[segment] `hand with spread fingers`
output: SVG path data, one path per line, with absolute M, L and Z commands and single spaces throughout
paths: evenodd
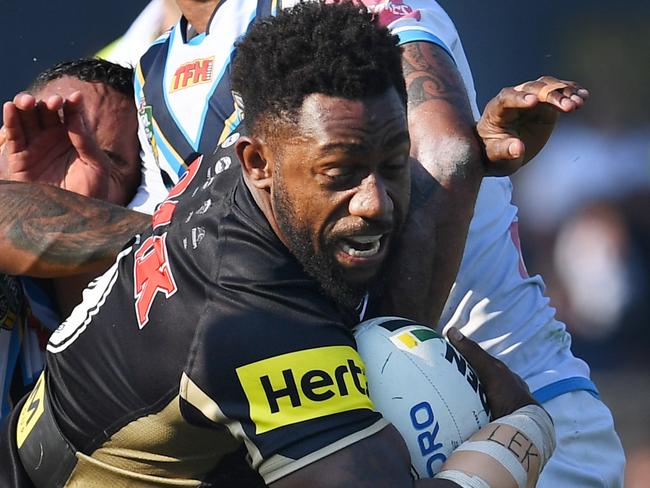
M 25 93 L 17 94 L 13 101 L 5 103 L 3 107 L 3 125 L 0 155 L 0 177 L 8 180 L 28 182 L 36 181 L 53 185 L 88 196 L 107 200 L 111 159 L 100 147 L 92 130 L 89 130 L 84 112 L 84 102 L 82 92 L 72 92 L 66 99 L 57 94 L 38 101 L 33 95 Z
M 477 132 L 483 142 L 486 156 L 486 176 L 506 176 L 512 174 L 529 161 L 542 149 L 550 137 L 560 113 L 568 113 L 580 109 L 589 97 L 589 92 L 574 82 L 562 80 L 549 76 L 543 76 L 536 80 L 523 83 L 514 87 L 504 88 L 487 105 L 481 118 L 477 124 Z

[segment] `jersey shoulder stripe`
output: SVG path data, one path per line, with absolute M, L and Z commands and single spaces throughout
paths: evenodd
M 160 149 L 166 141 L 170 151 L 165 155 L 172 167 L 176 170 L 182 165 L 183 158 L 177 159 L 173 153 L 181 155 L 194 153 L 194 149 L 188 142 L 176 123 L 168 108 L 165 98 L 163 82 L 164 78 L 164 71 L 171 45 L 171 34 L 167 41 L 151 48 L 141 59 L 140 65 L 145 82 L 142 86 L 142 92 L 144 103 L 152 108 L 152 115 L 159 130 L 156 140 Z
M 164 65 L 166 59 L 170 36 L 173 29 L 163 35 L 149 47 L 149 49 L 143 54 L 138 63 L 138 67 L 143 74 L 149 72 L 153 64 L 160 61 L 159 57 L 162 56 L 162 64 Z
M 399 44 L 402 45 L 412 42 L 429 42 L 437 45 L 443 49 L 454 59 L 450 48 L 437 36 L 423 29 L 405 28 L 401 29 L 396 29 L 392 32 L 399 37 Z

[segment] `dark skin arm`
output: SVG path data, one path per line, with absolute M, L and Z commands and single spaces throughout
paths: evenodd
M 458 271 L 481 180 L 485 176 L 505 176 L 513 173 L 538 153 L 550 136 L 560 112 L 570 112 L 581 107 L 589 93 L 571 82 L 562 82 L 563 87 L 545 93 L 546 89 L 560 85 L 560 80 L 547 76 L 514 88 L 503 89 L 486 107 L 484 114 L 476 127 L 462 79 L 452 59 L 442 48 L 431 43 L 415 42 L 403 46 L 402 61 L 408 96 L 408 113 L 412 163 L 412 191 L 409 215 L 399 242 L 396 247 L 399 251 L 389 262 L 384 282 L 379 285 L 376 315 L 401 315 L 432 326 L 437 325 L 445 302 Z
M 150 216 L 129 210 L 109 203 L 81 196 L 52 186 L 27 183 L 0 181 L 0 239 L 1 271 L 10 274 L 42 277 L 65 276 L 83 272 L 100 273 L 109 267 L 124 244 L 135 234 L 141 232 L 151 224 Z
M 452 488 L 460 486 L 447 480 L 433 479 L 412 480 L 410 474 L 410 456 L 401 435 L 394 427 L 389 426 L 378 433 L 332 454 L 293 473 L 271 484 L 271 488 L 337 488 L 341 487 L 396 488 L 408 487 L 425 488 Z M 474 342 L 464 337 L 453 328 L 449 335 L 450 341 L 472 365 L 485 386 L 493 415 L 499 417 L 509 414 L 525 405 L 536 403 L 524 382 L 500 361 L 492 357 L 484 351 Z
M 410 475 L 410 457 L 405 444 L 398 431 L 392 426 L 388 426 L 378 433 L 330 455 L 271 484 L 270 488 L 338 488 L 342 487 L 369 488 L 403 488 L 407 487 L 428 488 L 455 488 L 460 486 L 447 480 L 427 479 L 414 482 Z
M 430 43 L 415 42 L 403 46 L 402 61 L 408 96 L 408 112 L 412 162 L 412 191 L 409 217 L 399 244 L 400 254 L 391 259 L 386 287 L 382 294 L 378 315 L 394 314 L 435 326 L 458 269 L 478 190 L 484 173 L 480 146 L 474 132 L 474 121 L 462 80 L 450 56 L 440 47 Z M 435 268 L 435 279 L 430 275 Z

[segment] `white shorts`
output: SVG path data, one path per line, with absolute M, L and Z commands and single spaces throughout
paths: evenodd
M 586 391 L 573 391 L 547 401 L 543 405 L 552 417 L 556 428 L 557 442 L 556 450 L 544 469 L 537 484 L 537 488 L 622 488 L 625 460 L 622 444 L 614 428 L 612 415 L 606 405 Z

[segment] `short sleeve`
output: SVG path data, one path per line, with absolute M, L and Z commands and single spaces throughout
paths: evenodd
M 364 5 L 378 16 L 381 24 L 389 28 L 393 34 L 398 35 L 401 45 L 412 42 L 430 42 L 439 46 L 449 54 L 455 63 L 463 79 L 475 119 L 479 119 L 480 114 L 476 102 L 476 94 L 472 75 L 457 29 L 448 15 L 440 5 L 433 0 L 360 0 Z

